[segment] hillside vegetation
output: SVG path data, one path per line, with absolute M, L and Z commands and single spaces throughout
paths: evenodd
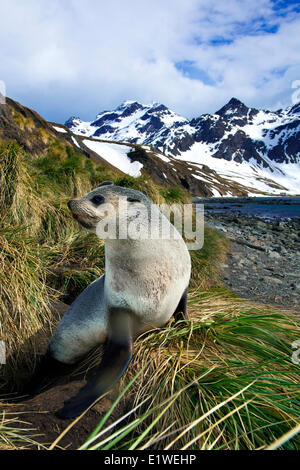
M 218 279 L 219 263 L 224 260 L 229 247 L 221 233 L 206 228 L 204 249 L 191 253 L 193 266 L 189 297 L 190 321 L 182 321 L 175 325 L 173 321 L 165 328 L 143 336 L 136 343 L 134 360 L 122 381 L 120 390 L 124 390 L 130 379 L 135 379 L 122 399 L 134 406 L 146 400 L 146 404 L 126 418 L 126 429 L 103 444 L 100 438 L 91 441 L 100 448 L 171 448 L 252 449 L 263 448 L 293 429 L 299 419 L 298 366 L 291 362 L 291 344 L 297 337 L 297 326 L 293 316 L 241 301 L 221 287 Z M 118 174 L 104 166 L 100 166 L 58 141 L 40 156 L 28 154 L 16 143 L 2 143 L 0 147 L 0 196 L 1 216 L 0 239 L 0 340 L 5 342 L 8 354 L 7 364 L 0 367 L 0 378 L 3 394 L 10 390 L 18 390 L 22 382 L 31 375 L 40 346 L 47 342 L 53 329 L 59 320 L 57 301 L 71 303 L 87 285 L 104 273 L 104 243 L 94 235 L 79 227 L 69 213 L 66 203 L 70 199 L 86 193 L 103 181 L 109 179 L 120 185 L 133 187 L 145 193 L 155 202 L 185 202 L 188 196 L 177 188 L 161 188 L 155 185 L 145 176 L 136 179 Z M 26 448 L 32 441 L 27 434 L 15 429 L 13 419 L 3 417 L 0 429 L 0 448 Z M 295 437 L 280 444 L 290 449 L 298 447 Z M 103 428 L 105 422 L 101 422 L 94 436 Z M 90 448 L 92 442 L 87 442 L 83 447 Z M 98 361 L 99 357 L 94 355 L 93 360 Z M 135 377 L 138 370 L 143 372 Z
M 10 371 L 18 382 L 20 363 L 24 373 L 24 359 L 30 370 L 34 359 L 32 338 L 41 328 L 47 331 L 53 326 L 53 318 L 50 312 L 52 302 L 59 299 L 69 303 L 92 281 L 104 273 L 104 244 L 94 235 L 79 227 L 72 217 L 66 204 L 69 199 L 85 194 L 98 185 L 101 181 L 109 179 L 120 185 L 133 187 L 141 190 L 157 202 L 165 200 L 161 193 L 166 193 L 172 201 L 172 192 L 168 193 L 166 189 L 160 190 L 144 177 L 136 179 L 117 175 L 105 167 L 97 165 L 82 155 L 74 152 L 71 147 L 57 142 L 47 153 L 40 157 L 28 155 L 15 143 L 0 145 L 1 172 L 0 189 L 1 221 L 0 239 L 1 247 L 0 261 L 1 277 L 1 332 L 9 353 L 9 361 L 5 369 L 5 376 Z M 173 196 L 177 200 L 181 193 L 175 191 Z

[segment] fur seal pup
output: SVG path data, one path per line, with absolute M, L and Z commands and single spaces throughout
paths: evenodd
M 134 220 L 129 211 L 124 220 L 120 211 L 120 198 L 126 199 L 127 208 L 142 212 L 139 223 L 144 229 L 152 216 L 157 216 L 157 221 L 163 221 L 170 230 L 171 239 L 138 239 L 129 231 L 126 238 L 106 236 L 105 249 L 106 271 L 104 275 L 90 284 L 74 301 L 58 325 L 49 343 L 48 350 L 39 371 L 47 380 L 77 362 L 95 346 L 106 343 L 102 361 L 94 374 L 77 395 L 65 402 L 64 407 L 56 413 L 62 418 L 72 418 L 81 414 L 114 384 L 123 374 L 130 362 L 132 355 L 134 339 L 143 332 L 165 325 L 172 316 L 181 313 L 187 318 L 186 299 L 191 270 L 190 256 L 185 243 L 175 228 L 142 192 L 117 186 L 110 182 L 104 182 L 88 194 L 68 202 L 68 206 L 74 218 L 84 227 L 99 234 L 99 227 L 104 221 L 104 211 L 107 215 L 106 223 L 115 224 L 110 212 L 117 217 L 116 230 L 124 229 L 122 225 Z M 41 390 L 41 383 L 34 379 L 34 388 Z

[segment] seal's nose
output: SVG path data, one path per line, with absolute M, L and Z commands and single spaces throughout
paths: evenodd
M 69 209 L 71 210 L 72 199 L 71 201 L 70 199 L 70 202 L 69 200 L 67 204 Z

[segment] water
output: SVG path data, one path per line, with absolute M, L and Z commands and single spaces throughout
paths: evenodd
M 240 212 L 242 214 L 253 215 L 264 218 L 291 218 L 300 217 L 300 197 L 259 197 L 255 198 L 235 198 L 234 200 L 226 198 L 223 201 L 219 198 L 198 201 L 204 204 L 204 212 L 221 213 L 227 212 L 236 213 Z

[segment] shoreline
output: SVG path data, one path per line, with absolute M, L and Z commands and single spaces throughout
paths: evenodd
M 199 203 L 230 203 L 251 203 L 262 202 L 266 204 L 289 203 L 289 200 L 294 199 L 300 202 L 300 195 L 278 195 L 274 196 L 268 195 L 262 195 L 260 196 L 232 196 L 210 197 L 205 197 L 197 196 L 192 199 L 192 202 L 196 204 Z
M 209 226 L 223 232 L 230 242 L 230 250 L 226 262 L 221 265 L 223 271 L 221 278 L 226 286 L 233 292 L 241 297 L 294 310 L 300 313 L 300 220 L 265 219 L 260 217 L 241 214 L 225 213 L 210 213 L 205 213 L 205 223 Z

